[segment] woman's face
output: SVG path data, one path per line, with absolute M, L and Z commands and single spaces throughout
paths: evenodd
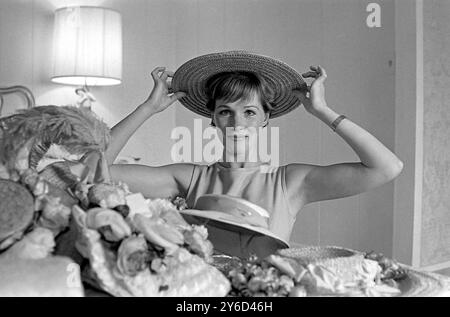
M 226 128 L 248 128 L 252 127 L 256 128 L 264 126 L 266 122 L 267 116 L 258 96 L 255 92 L 252 97 L 247 100 L 240 99 L 231 103 L 227 103 L 220 99 L 216 100 L 215 109 L 213 115 L 213 119 L 216 126 L 219 129 L 225 134 L 226 132 Z
M 258 140 L 257 135 L 260 128 L 266 125 L 269 115 L 265 113 L 263 106 L 262 106 L 258 95 L 255 92 L 252 97 L 247 100 L 242 99 L 228 103 L 220 99 L 216 101 L 216 106 L 213 115 L 213 119 L 216 126 L 219 130 L 226 156 L 225 161 L 237 161 L 241 162 L 246 161 L 256 162 L 258 158 L 257 156 Z

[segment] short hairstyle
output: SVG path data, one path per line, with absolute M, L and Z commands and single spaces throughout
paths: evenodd
M 256 73 L 244 71 L 234 71 L 230 72 L 222 72 L 212 76 L 206 81 L 206 92 L 208 99 L 206 106 L 212 113 L 215 109 L 215 101 L 222 98 L 225 102 L 234 102 L 240 99 L 250 99 L 255 92 L 259 96 L 261 104 L 265 112 L 270 114 L 271 110 L 273 109 L 274 91 L 267 83 L 263 77 Z

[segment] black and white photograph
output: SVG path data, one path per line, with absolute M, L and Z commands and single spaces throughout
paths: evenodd
M 450 297 L 450 19 L 450 0 L 0 0 L 0 297 L 176 297 L 166 311 L 202 313 L 247 311 L 260 312 L 282 311 L 273 297 Z

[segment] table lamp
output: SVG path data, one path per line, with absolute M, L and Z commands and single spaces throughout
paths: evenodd
M 89 107 L 95 99 L 87 86 L 100 86 L 117 85 L 121 83 L 122 73 L 122 30 L 121 15 L 116 11 L 107 8 L 83 6 L 58 8 L 55 12 L 53 47 L 53 63 L 51 80 L 56 83 L 82 86 L 75 90 L 80 97 L 77 105 Z

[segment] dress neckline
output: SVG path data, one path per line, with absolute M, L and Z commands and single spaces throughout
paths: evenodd
M 269 167 L 270 169 L 270 164 L 266 163 L 262 163 L 261 165 L 248 167 L 233 167 L 225 166 L 222 164 L 224 163 L 219 161 L 212 164 L 213 165 L 217 166 L 218 169 L 221 170 L 233 172 L 247 172 L 258 171 L 262 169 L 266 170 L 266 172 Z

